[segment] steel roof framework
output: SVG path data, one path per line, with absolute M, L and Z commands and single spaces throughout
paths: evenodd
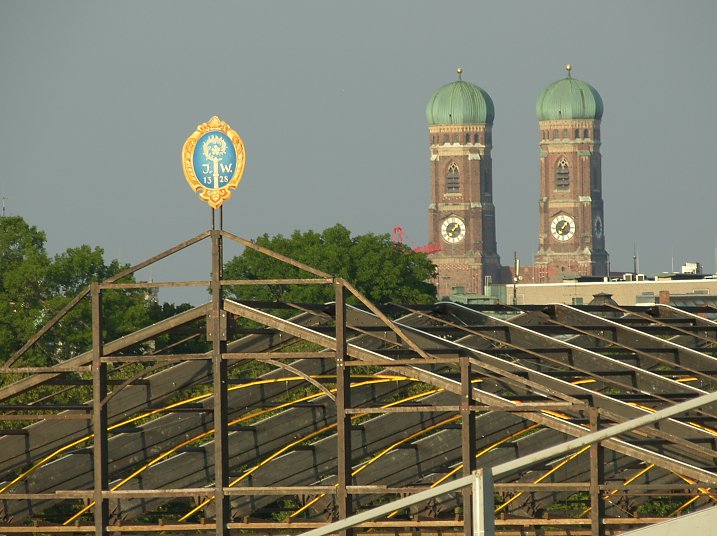
M 511 308 L 489 314 L 480 308 L 447 303 L 430 306 L 374 306 L 345 281 L 269 251 L 225 231 L 213 229 L 82 292 L 0 369 L 4 373 L 25 374 L 24 378 L 0 388 L 0 401 L 12 402 L 73 373 L 91 373 L 93 401 L 81 407 L 4 405 L 3 420 L 39 421 L 0 438 L 2 480 L 0 495 L 7 532 L 36 532 L 26 521 L 63 501 L 93 501 L 92 516 L 42 528 L 47 532 L 108 532 L 194 531 L 227 535 L 233 530 L 298 530 L 346 516 L 385 497 L 409 493 L 517 456 L 714 391 L 717 324 L 698 311 L 662 306 L 643 308 L 550 306 Z M 709 406 L 602 442 L 585 452 L 503 477 L 496 489 L 505 496 L 498 527 L 543 526 L 552 508 L 576 493 L 585 493 L 591 506 L 580 519 L 550 519 L 551 526 L 602 534 L 652 520 L 634 518 L 635 509 L 655 497 L 678 492 L 692 508 L 717 500 L 708 488 L 717 481 L 717 407 Z M 103 291 L 179 285 L 208 286 L 212 292 L 211 302 L 112 342 L 101 340 Z M 22 355 L 83 299 L 92 299 L 93 349 L 53 367 L 22 367 Z M 203 240 L 212 241 L 212 280 L 176 283 L 121 283 L 122 278 Z M 228 281 L 221 278 L 223 240 L 230 240 L 290 264 L 311 275 L 303 280 Z M 238 303 L 224 298 L 224 287 L 244 284 L 321 284 L 335 287 L 336 303 L 318 306 Z M 372 526 L 470 531 L 470 509 L 457 518 L 452 510 L 471 501 L 469 491 L 414 508 L 409 519 L 402 513 Z M 133 353 L 138 344 L 177 329 L 198 330 L 204 321 L 210 353 Z M 199 522 L 141 523 L 136 520 L 178 497 L 192 500 Z M 257 520 L 256 515 L 282 497 L 298 497 L 301 515 L 288 514 L 287 521 Z M 251 360 L 265 361 L 276 368 L 256 382 L 231 376 L 231 367 Z M 170 406 L 167 402 L 176 392 L 209 383 L 212 391 L 198 401 Z M 111 380 L 113 369 L 130 361 L 149 366 L 136 377 L 120 382 Z M 253 321 L 262 327 L 235 339 L 231 317 Z M 272 314 L 280 306 L 296 311 L 290 321 Z M 290 351 L 298 339 L 313 349 Z M 346 306 L 347 292 L 361 307 Z M 92 444 L 92 452 L 67 446 Z M 354 370 L 375 375 L 368 380 Z

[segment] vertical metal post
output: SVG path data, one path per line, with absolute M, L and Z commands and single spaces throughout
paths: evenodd
M 223 355 L 226 351 L 226 313 L 223 309 L 223 296 L 221 284 L 222 261 L 221 232 L 215 229 L 211 231 L 212 241 L 212 306 L 210 321 L 210 330 L 212 346 L 212 362 L 214 403 L 213 407 L 214 441 L 216 535 L 229 536 L 229 530 L 226 524 L 230 522 L 230 497 L 225 494 L 225 489 L 229 484 L 228 442 L 227 419 L 228 410 L 227 397 L 227 362 L 223 359 Z
M 490 467 L 484 467 L 479 469 L 474 473 L 475 479 L 473 483 L 473 534 L 476 536 L 494 536 L 495 532 L 494 509 L 494 489 L 492 472 Z
M 220 236 L 219 245 L 219 257 L 220 261 L 219 266 L 220 279 L 221 279 L 223 270 L 223 244 L 222 239 Z M 219 230 L 223 232 L 223 205 L 219 207 Z
M 604 460 L 603 449 L 598 441 L 590 446 L 590 478 L 591 532 L 592 536 L 605 536 L 605 528 L 603 522 L 605 515 L 605 506 L 600 487 L 604 482 Z M 591 431 L 599 431 L 599 416 L 597 408 L 590 407 L 589 410 L 590 423 Z
M 346 487 L 351 484 L 352 472 L 351 456 L 352 452 L 351 437 L 351 419 L 345 410 L 350 407 L 350 367 L 345 367 L 346 355 L 346 325 L 345 288 L 342 280 L 338 279 L 335 283 L 335 326 L 336 348 L 336 382 L 337 386 L 336 397 L 337 425 L 337 477 L 338 483 L 337 498 L 339 518 L 343 519 L 351 515 L 352 511 L 351 498 Z M 352 531 L 346 530 L 341 533 L 347 535 Z
M 101 361 L 103 353 L 102 326 L 102 312 L 101 291 L 97 283 L 91 283 L 92 332 L 93 349 L 92 354 L 92 371 L 93 403 L 92 424 L 94 437 L 93 454 L 93 499 L 95 503 L 94 510 L 95 534 L 101 536 L 108 536 L 109 514 L 108 500 L 103 497 L 102 492 L 108 490 L 108 455 L 107 426 L 107 404 L 102 403 L 107 395 L 107 365 Z
M 521 278 L 519 273 L 520 269 L 519 261 L 517 257 L 517 251 L 514 251 L 514 265 L 513 288 L 513 305 L 517 305 L 517 284 Z
M 461 355 L 460 360 L 461 392 L 460 408 L 461 422 L 462 461 L 463 465 L 463 475 L 468 476 L 474 473 L 476 464 L 476 432 L 474 415 L 471 408 L 473 401 L 471 378 L 471 364 L 467 355 Z M 464 534 L 468 536 L 472 535 L 473 516 L 477 513 L 471 512 L 472 508 L 471 488 L 465 487 L 462 492 L 463 496 L 464 526 Z

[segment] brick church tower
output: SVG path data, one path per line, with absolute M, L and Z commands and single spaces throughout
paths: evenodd
M 567 65 L 567 77 L 548 86 L 537 99 L 536 112 L 539 120 L 540 142 L 539 249 L 535 258 L 535 282 L 557 282 L 568 276 L 608 276 L 608 255 L 605 249 L 605 234 L 602 192 L 600 142 L 600 122 L 603 111 L 602 99 L 596 90 L 588 84 L 571 77 L 571 67 Z
M 483 293 L 486 279 L 489 275 L 493 283 L 499 282 L 501 268 L 496 244 L 495 211 L 492 194 L 492 168 L 491 157 L 494 105 L 489 95 L 480 87 L 462 80 L 462 70 L 458 68 L 458 80 L 442 87 L 435 92 L 427 105 L 426 114 L 429 130 L 431 173 L 431 203 L 429 207 L 429 237 L 433 250 L 431 258 L 438 268 L 438 296 L 449 296 L 453 289 L 461 289 L 466 293 Z

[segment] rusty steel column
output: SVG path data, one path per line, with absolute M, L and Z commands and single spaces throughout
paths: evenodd
M 97 282 L 91 284 L 92 334 L 93 347 L 92 354 L 92 376 L 93 398 L 92 426 L 94 435 L 93 454 L 93 489 L 95 534 L 99 536 L 108 536 L 109 508 L 108 500 L 103 497 L 103 491 L 108 491 L 108 473 L 107 406 L 104 402 L 107 395 L 107 365 L 102 362 L 103 351 L 102 328 L 102 310 L 101 291 Z
M 336 387 L 337 437 L 337 477 L 338 485 L 337 494 L 338 514 L 340 519 L 344 519 L 352 514 L 351 498 L 346 487 L 351 484 L 352 472 L 351 454 L 352 450 L 351 439 L 351 417 L 345 412 L 350 406 L 350 367 L 345 366 L 347 348 L 346 343 L 346 324 L 345 291 L 343 281 L 339 279 L 335 283 L 335 325 L 336 347 Z M 351 534 L 351 529 L 343 531 L 341 534 L 347 535 Z
M 463 470 L 463 476 L 471 476 L 476 468 L 476 434 L 475 419 L 471 407 L 474 402 L 471 381 L 471 364 L 468 355 L 461 355 L 460 360 L 461 394 L 460 404 L 461 426 L 461 442 Z M 463 501 L 464 525 L 464 534 L 468 536 L 472 535 L 473 519 L 472 505 L 473 507 L 472 491 L 470 487 L 462 489 Z
M 591 515 L 591 536 L 605 536 L 605 527 L 603 522 L 605 515 L 605 505 L 600 488 L 604 481 L 604 463 L 603 448 L 598 441 L 590 446 L 590 493 Z M 592 432 L 599 431 L 599 416 L 597 408 L 589 407 L 590 426 Z
M 212 344 L 212 363 L 214 402 L 213 406 L 214 440 L 214 445 L 216 532 L 217 536 L 229 536 L 229 530 L 227 525 L 230 521 L 230 497 L 225 494 L 225 489 L 229 484 L 228 441 L 227 418 L 228 413 L 227 394 L 227 361 L 223 359 L 223 355 L 226 351 L 226 313 L 223 309 L 223 297 L 222 288 L 220 283 L 222 274 L 222 242 L 221 232 L 215 229 L 211 231 L 212 243 L 212 307 L 208 321 L 208 334 Z

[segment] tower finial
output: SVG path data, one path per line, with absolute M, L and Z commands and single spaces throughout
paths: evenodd
M 572 66 L 571 64 L 567 64 L 565 67 L 567 72 L 567 77 L 570 78 L 571 78 L 571 74 Z
M 460 67 L 458 67 L 456 71 L 457 71 L 459 81 L 460 80 L 462 80 L 462 76 L 463 69 Z

